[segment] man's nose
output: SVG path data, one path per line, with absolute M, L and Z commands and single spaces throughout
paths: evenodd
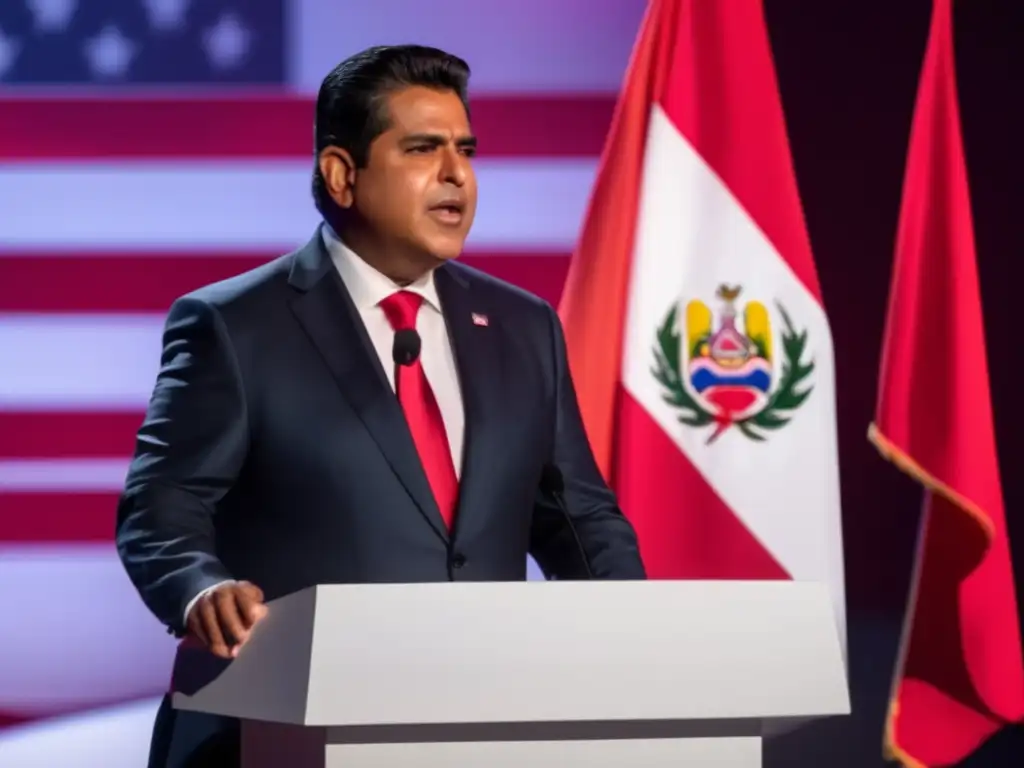
M 446 147 L 443 153 L 443 159 L 441 169 L 441 182 L 450 183 L 461 187 L 465 184 L 470 172 L 470 160 L 458 147 Z

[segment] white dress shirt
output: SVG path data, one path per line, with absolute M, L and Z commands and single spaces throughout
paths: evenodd
M 395 386 L 395 366 L 392 353 L 394 331 L 379 303 L 401 289 L 421 295 L 424 300 L 417 315 L 416 329 L 421 338 L 421 363 L 442 415 L 457 477 L 461 472 L 464 431 L 464 411 L 454 355 L 436 288 L 432 271 L 410 285 L 401 286 L 371 266 L 345 245 L 326 223 L 322 227 L 323 240 L 331 259 L 347 289 L 363 322 L 393 390 Z M 186 622 L 192 607 L 205 594 L 226 582 L 221 582 L 202 591 L 189 602 L 184 613 Z

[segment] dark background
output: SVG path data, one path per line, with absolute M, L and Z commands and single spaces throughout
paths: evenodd
M 772 767 L 806 765 L 866 768 L 884 765 L 881 753 L 883 725 L 901 622 L 906 603 L 921 506 L 921 488 L 881 459 L 865 437 L 873 415 L 879 358 L 909 132 L 931 14 L 928 0 L 766 0 L 766 13 L 801 193 L 834 337 L 836 356 L 853 716 L 819 723 L 770 743 L 765 762 Z M 1019 594 L 1024 594 L 1024 467 L 1024 412 L 1019 383 L 1020 258 L 1024 250 L 1022 177 L 1024 166 L 1018 144 L 1024 140 L 1024 3 L 1019 0 L 960 0 L 954 5 L 957 72 L 966 157 L 971 188 L 1001 471 Z M 962 766 L 1024 766 L 1024 728 L 1005 730 Z

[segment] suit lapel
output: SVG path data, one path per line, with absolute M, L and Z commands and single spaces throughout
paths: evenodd
M 431 525 L 442 538 L 448 539 L 448 533 L 430 488 L 400 405 L 389 385 L 380 361 L 354 304 L 331 261 L 318 230 L 313 239 L 295 255 L 289 283 L 299 292 L 291 305 L 292 311 L 318 350 L 342 392 L 377 444 L 395 473 Z
M 500 353 L 501 331 L 496 318 L 486 313 L 486 308 L 478 306 L 467 278 L 459 274 L 453 265 L 445 265 L 435 271 L 435 280 L 455 358 L 464 410 L 464 440 L 458 507 L 455 523 L 456 530 L 464 534 L 473 521 L 473 515 L 487 507 L 479 493 L 487 489 L 488 463 L 503 455 L 499 442 L 500 430 L 495 429 L 495 421 L 502 412 L 501 402 L 505 394 L 505 377 L 501 367 L 503 358 Z

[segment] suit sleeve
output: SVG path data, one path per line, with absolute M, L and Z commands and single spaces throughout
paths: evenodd
M 569 368 L 563 331 L 558 315 L 549 307 L 550 324 L 553 337 L 555 381 L 555 431 L 552 461 L 563 474 L 565 504 L 590 564 L 594 577 L 601 579 L 645 579 L 645 574 L 634 529 L 618 507 L 617 499 L 605 482 L 597 466 L 586 434 Z
M 245 398 L 238 366 L 223 320 L 215 308 L 199 300 L 187 298 L 176 301 L 171 307 L 163 333 L 161 365 L 145 418 L 137 436 L 136 449 L 117 510 L 116 545 L 121 561 L 147 607 L 175 634 L 182 635 L 185 606 L 201 591 L 232 577 L 215 554 L 213 517 L 216 505 L 234 484 L 246 455 L 249 436 Z

